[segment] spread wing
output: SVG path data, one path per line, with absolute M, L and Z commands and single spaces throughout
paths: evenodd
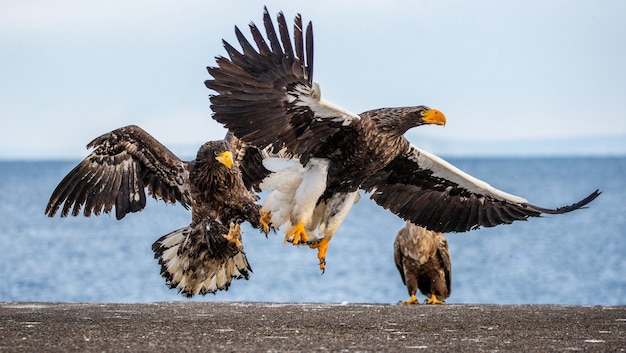
M 394 159 L 390 164 L 367 180 L 361 187 L 368 191 L 374 191 L 371 197 L 378 204 L 405 219 L 419 225 L 438 232 L 462 232 L 481 227 L 490 227 L 545 214 L 560 214 L 569 212 L 585 206 L 601 193 L 597 190 L 580 201 L 568 206 L 552 209 L 544 208 L 530 204 L 523 198 L 506 193 L 495 188 L 486 183 L 463 172 L 440 158 L 411 145 L 407 152 Z
M 98 215 L 102 212 L 109 213 L 114 205 L 117 219 L 123 218 L 127 213 L 140 211 L 145 207 L 146 201 L 145 187 L 154 198 L 160 198 L 169 203 L 179 202 L 186 208 L 190 207 L 189 182 L 187 163 L 182 161 L 153 137 L 137 126 L 130 125 L 99 136 L 88 144 L 86 148 L 94 148 L 93 152 L 89 155 L 64 177 L 52 194 L 44 213 L 51 217 L 61 208 L 61 218 L 68 215 L 77 216 L 83 208 L 83 216 Z
M 217 67 L 207 67 L 208 71 L 213 78 L 205 82 L 206 86 L 219 94 L 210 97 L 214 120 L 223 124 L 239 138 L 262 149 L 272 146 L 279 148 L 284 148 L 305 158 L 315 151 L 321 144 L 339 131 L 360 120 L 359 116 L 348 112 L 322 99 L 319 86 L 313 82 L 313 38 L 312 25 L 310 21 L 304 33 L 300 14 L 295 19 L 293 40 L 292 44 L 285 18 L 281 12 L 278 16 L 278 33 L 276 29 L 266 8 L 263 16 L 267 40 L 263 38 L 260 30 L 254 23 L 250 24 L 250 29 L 256 48 L 249 42 L 237 27 L 235 27 L 236 36 L 242 48 L 242 53 L 224 40 L 224 46 L 230 58 L 216 57 Z

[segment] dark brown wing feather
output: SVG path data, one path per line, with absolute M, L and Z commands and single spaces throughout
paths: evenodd
M 444 234 L 442 233 L 439 234 L 440 240 L 436 255 L 439 261 L 440 265 L 445 277 L 446 285 L 448 291 L 447 295 L 449 296 L 451 292 L 451 277 L 452 273 L 451 268 L 451 261 L 448 244 Z
M 248 190 L 253 191 L 260 192 L 261 190 L 259 186 L 262 180 L 270 174 L 270 171 L 265 168 L 262 163 L 264 157 L 261 151 L 257 148 L 237 138 L 229 131 L 224 139 L 230 143 L 234 159 L 241 173 L 241 176 L 245 186 Z
M 568 206 L 552 209 L 535 206 L 495 189 L 480 181 L 455 169 L 435 157 L 430 157 L 412 145 L 409 153 L 400 156 L 395 159 L 381 171 L 370 177 L 362 186 L 365 191 L 373 191 L 371 198 L 378 204 L 403 218 L 416 224 L 438 232 L 462 232 L 481 227 L 491 227 L 501 224 L 507 224 L 530 217 L 538 217 L 542 214 L 563 214 L 584 207 L 601 194 L 597 190 L 578 202 Z
M 96 138 L 87 145 L 88 148 L 95 148 L 93 152 L 82 161 L 65 176 L 53 192 L 44 212 L 52 218 L 60 208 L 62 218 L 68 215 L 77 216 L 83 208 L 84 216 L 98 215 L 102 212 L 109 213 L 115 205 L 117 219 L 123 218 L 127 213 L 140 211 L 145 207 L 146 201 L 145 187 L 153 197 L 172 203 L 179 202 L 186 208 L 190 205 L 187 165 L 153 137 L 137 126 L 131 125 L 111 131 Z
M 250 24 L 250 30 L 257 49 L 248 41 L 237 27 L 235 31 L 242 53 L 225 41 L 224 46 L 228 54 L 228 58 L 220 57 L 216 58 L 217 66 L 207 68 L 212 78 L 204 83 L 209 88 L 219 93 L 211 97 L 211 107 L 214 113 L 213 118 L 223 124 L 239 138 L 261 149 L 271 146 L 285 148 L 293 154 L 308 157 L 321 143 L 346 126 L 345 119 L 351 120 L 356 117 L 326 106 L 321 108 L 314 102 L 319 102 L 319 92 L 315 90 L 312 79 L 313 71 L 313 38 L 312 25 L 310 21 L 304 33 L 300 14 L 295 18 L 293 44 L 291 40 L 284 15 L 278 14 L 278 33 L 266 8 L 263 19 L 267 40 L 263 38 L 259 29 L 254 23 Z M 317 115 L 316 109 L 323 110 L 323 118 Z
M 402 283 L 406 285 L 405 271 L 404 270 L 403 261 L 404 257 L 402 249 L 403 244 L 401 244 L 397 236 L 396 238 L 393 245 L 394 245 L 394 262 L 398 271 L 400 274 L 402 281 Z M 404 227 L 401 231 L 401 232 L 404 231 Z
M 287 158 L 292 158 L 297 157 L 283 149 L 274 148 L 274 146 L 269 146 L 264 149 L 260 149 L 253 146 L 234 136 L 235 135 L 229 130 L 224 138 L 231 146 L 232 153 L 241 173 L 241 176 L 245 185 L 248 190 L 259 192 L 261 191 L 259 184 L 271 173 L 263 164 L 263 159 L 270 157 Z

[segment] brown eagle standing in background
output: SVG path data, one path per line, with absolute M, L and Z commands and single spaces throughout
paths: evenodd
M 68 215 L 77 216 L 82 212 L 87 217 L 110 212 L 115 205 L 116 219 L 121 219 L 128 213 L 142 211 L 146 204 L 146 188 L 152 197 L 174 204 L 178 202 L 186 208 L 191 208 L 192 216 L 191 224 L 167 234 L 156 241 L 152 247 L 161 266 L 161 274 L 170 288 L 177 288 L 179 292 L 187 296 L 210 293 L 227 289 L 233 279 L 248 278 L 251 268 L 244 253 L 240 230 L 240 223 L 246 221 L 267 234 L 269 230 L 268 218 L 255 203 L 259 197 L 251 191 L 252 185 L 246 185 L 238 166 L 234 164 L 230 143 L 225 140 L 207 142 L 199 148 L 195 160 L 187 162 L 181 160 L 152 136 L 138 126 L 130 125 L 99 136 L 88 144 L 86 148 L 94 148 L 93 152 L 89 155 L 64 177 L 52 194 L 44 213 L 52 218 L 61 209 L 61 218 Z M 250 152 L 247 158 L 255 158 Z
M 443 304 L 444 300 L 449 297 L 451 290 L 451 260 L 447 241 L 443 233 L 431 231 L 407 221 L 405 226 L 398 233 L 394 242 L 394 261 L 411 298 L 407 301 L 403 301 L 402 304 L 420 304 L 416 296 L 417 288 L 423 294 L 429 298 L 425 304 Z
M 325 269 L 327 245 L 358 198 L 359 188 L 370 193 L 375 202 L 406 220 L 437 232 L 462 232 L 482 226 L 489 227 L 547 214 L 562 214 L 585 206 L 600 194 L 597 190 L 580 201 L 569 206 L 553 209 L 534 206 L 524 199 L 501 191 L 465 173 L 441 159 L 412 145 L 403 135 L 408 129 L 426 124 L 445 125 L 447 119 L 440 111 L 423 106 L 375 109 L 356 115 L 322 99 L 320 86 L 313 81 L 313 32 L 311 22 L 304 28 L 300 14 L 295 17 L 292 41 L 284 15 L 279 12 L 277 31 L 265 7 L 263 22 L 267 40 L 253 22 L 249 26 L 255 46 L 235 27 L 236 36 L 242 51 L 223 41 L 228 57 L 216 57 L 216 66 L 207 68 L 212 79 L 205 81 L 206 86 L 218 93 L 210 97 L 214 120 L 223 124 L 238 138 L 261 149 L 280 147 L 299 159 L 281 159 L 271 158 L 264 160 L 264 167 L 273 172 L 260 186 L 271 191 L 262 208 L 272 215 L 272 224 L 284 227 L 285 239 L 295 244 L 305 244 L 318 249 L 320 268 Z

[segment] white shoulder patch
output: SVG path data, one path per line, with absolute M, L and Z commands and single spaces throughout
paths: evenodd
M 280 170 L 289 168 L 294 167 L 300 165 L 299 160 L 297 159 L 289 158 L 273 157 L 269 157 L 262 160 L 263 166 L 272 172 L 276 172 Z
M 411 144 L 408 154 L 410 160 L 416 163 L 423 169 L 427 169 L 432 171 L 434 176 L 446 179 L 457 184 L 471 192 L 490 196 L 496 199 L 519 204 L 524 204 L 529 202 L 525 199 L 505 192 L 495 188 L 485 182 L 466 173 L 439 157 L 426 151 L 420 149 Z
M 336 105 L 321 98 L 321 89 L 317 83 L 313 83 L 312 87 L 300 84 L 295 86 L 293 90 L 287 92 L 288 102 L 289 103 L 299 106 L 305 106 L 312 110 L 315 116 L 319 120 L 329 120 L 335 122 L 340 122 L 344 126 L 350 125 L 352 122 L 360 120 L 360 116 L 350 112 Z

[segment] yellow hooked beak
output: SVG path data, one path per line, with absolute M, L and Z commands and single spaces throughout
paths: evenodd
M 444 114 L 440 111 L 435 109 L 431 109 L 427 111 L 426 111 L 422 119 L 423 122 L 427 124 L 433 124 L 443 126 L 447 125 L 446 124 L 446 118 Z
M 225 151 L 216 155 L 215 159 L 219 162 L 227 167 L 227 168 L 231 169 L 233 165 L 233 160 L 232 153 L 229 151 Z

